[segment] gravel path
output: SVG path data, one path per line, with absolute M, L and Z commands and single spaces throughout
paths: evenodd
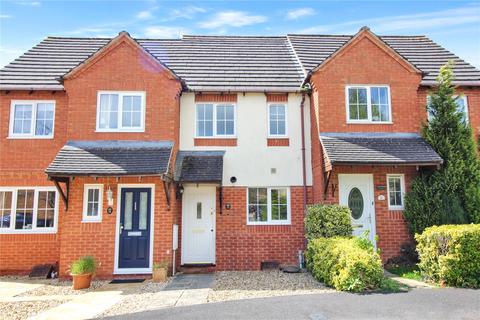
M 156 300 L 160 298 L 162 291 L 165 287 L 170 281 L 170 279 L 163 283 L 155 283 L 150 280 L 146 280 L 143 286 L 137 287 L 134 291 L 126 292 L 127 297 L 123 300 L 99 316 L 97 317 L 101 318 L 144 311 L 151 309 L 151 303 Z
M 71 281 L 59 280 L 50 280 L 50 282 L 45 283 L 45 285 L 41 287 L 31 290 L 16 296 L 20 297 L 37 296 L 60 295 L 81 295 L 99 288 L 109 282 L 96 280 L 92 281 L 90 288 L 79 290 L 73 290 Z
M 47 310 L 63 303 L 65 301 L 48 300 L 46 301 L 30 301 L 26 302 L 4 303 L 0 303 L 0 319 L 5 320 L 19 320 L 26 319 L 31 316 L 35 315 L 43 311 Z
M 326 287 L 317 281 L 308 273 L 286 273 L 279 271 L 246 271 L 242 272 L 217 272 L 215 275 L 215 281 L 213 289 L 209 293 L 208 302 L 215 302 L 242 299 L 291 295 L 320 293 L 331 292 L 336 292 Z

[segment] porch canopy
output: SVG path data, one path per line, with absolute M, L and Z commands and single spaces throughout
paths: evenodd
M 224 151 L 179 151 L 177 154 L 174 176 L 174 181 L 182 183 L 216 183 L 221 184 L 223 176 L 223 161 Z
M 100 140 L 98 141 L 68 141 L 57 154 L 55 158 L 45 171 L 50 179 L 54 182 L 65 204 L 66 210 L 68 210 L 68 202 L 69 184 L 71 177 L 80 176 L 91 176 L 95 177 L 104 176 L 110 176 L 114 177 L 125 176 L 153 176 L 158 175 L 165 181 L 168 177 L 168 168 L 173 146 L 173 142 L 169 141 L 140 141 Z M 59 183 L 65 183 L 66 189 L 65 191 L 60 187 Z
M 417 134 L 411 133 L 321 133 L 320 136 L 324 150 L 325 156 L 325 171 L 329 171 L 333 165 L 395 165 L 436 166 L 441 164 L 443 160 L 424 139 Z

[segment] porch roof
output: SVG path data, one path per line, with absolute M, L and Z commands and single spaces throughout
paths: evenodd
M 45 171 L 50 177 L 73 176 L 121 176 L 160 175 L 167 172 L 171 155 L 173 144 L 171 141 L 132 141 L 105 140 L 101 141 L 69 141 L 60 150 L 53 161 Z
M 325 160 L 331 164 L 344 165 L 380 164 L 389 165 L 437 165 L 443 162 L 441 158 L 426 141 L 417 134 L 413 133 L 321 133 L 320 136 L 326 156 Z
M 180 182 L 194 182 L 198 183 L 205 182 L 210 183 L 212 182 L 221 183 L 223 176 L 223 161 L 224 151 L 179 151 L 177 155 L 175 167 L 174 180 Z

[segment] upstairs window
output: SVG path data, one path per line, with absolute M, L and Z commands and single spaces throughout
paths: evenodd
M 467 97 L 462 95 L 463 96 L 455 96 L 455 101 L 457 105 L 457 110 L 456 108 L 457 113 L 461 114 L 461 121 L 465 123 L 469 123 L 468 105 L 467 101 Z M 434 117 L 429 108 L 428 110 L 428 120 L 430 120 Z M 427 105 L 430 105 L 431 101 L 431 100 L 430 96 L 427 96 Z
M 390 94 L 388 86 L 347 86 L 346 88 L 347 122 L 352 123 L 391 123 L 391 113 Z
M 235 134 L 235 106 L 232 104 L 205 104 L 196 104 L 196 137 L 233 137 Z
M 282 104 L 269 104 L 269 136 L 287 136 L 286 111 L 286 105 Z
M 10 121 L 10 137 L 15 138 L 53 138 L 54 125 L 55 103 L 54 101 L 12 101 Z
M 109 131 L 140 132 L 144 131 L 145 111 L 145 92 L 115 92 L 103 91 L 98 93 L 97 110 L 97 131 Z

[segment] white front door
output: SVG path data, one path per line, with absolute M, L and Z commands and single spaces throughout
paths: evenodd
M 375 245 L 375 213 L 374 200 L 373 179 L 373 175 L 369 174 L 338 174 L 339 186 L 339 193 L 340 205 L 348 206 L 352 212 L 353 235 L 360 236 L 367 231 L 370 239 Z
M 184 186 L 183 200 L 182 205 L 182 264 L 215 264 L 215 202 L 216 186 L 194 186 Z

